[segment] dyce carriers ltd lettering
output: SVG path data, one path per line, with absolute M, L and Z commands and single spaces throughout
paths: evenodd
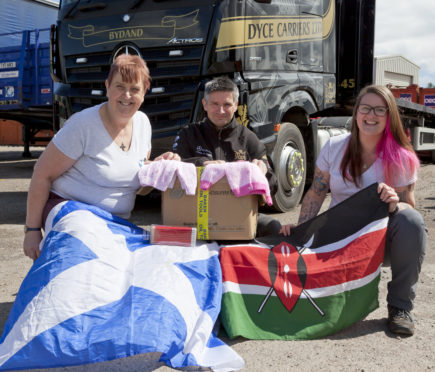
M 248 24 L 248 40 L 264 40 L 275 39 L 279 40 L 296 36 L 302 37 L 306 36 L 321 35 L 322 29 L 322 24 L 321 20 L 317 20 L 302 22 L 294 21 L 284 22 L 281 20 L 277 20 L 277 21 L 261 23 L 252 23 Z
M 335 2 L 331 0 L 327 12 L 321 17 L 308 15 L 300 17 L 296 16 L 281 17 L 277 16 L 239 17 L 227 18 L 222 19 L 222 23 L 220 28 L 217 42 L 216 51 L 222 51 L 247 47 L 259 46 L 290 43 L 298 41 L 305 41 L 325 39 L 330 35 L 334 24 L 335 10 Z

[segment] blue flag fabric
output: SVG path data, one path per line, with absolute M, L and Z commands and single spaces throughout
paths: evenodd
M 218 256 L 219 247 L 215 243 L 199 245 L 194 248 L 174 246 L 151 245 L 144 241 L 142 229 L 101 209 L 78 202 L 69 201 L 57 205 L 48 216 L 41 254 L 34 263 L 22 284 L 0 340 L 0 370 L 12 370 L 66 366 L 99 362 L 149 352 L 162 352 L 160 360 L 172 367 L 183 367 L 193 365 L 210 367 L 217 371 L 237 370 L 243 367 L 243 359 L 213 334 L 212 329 L 220 310 L 222 290 L 222 277 Z

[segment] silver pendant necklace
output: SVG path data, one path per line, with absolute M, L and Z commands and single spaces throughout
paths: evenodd
M 120 146 L 119 144 L 120 149 L 124 152 L 128 151 L 127 147 L 124 143 L 123 141 L 124 133 L 122 133 L 121 144 Z M 128 123 L 126 130 L 128 130 L 128 128 L 129 124 Z

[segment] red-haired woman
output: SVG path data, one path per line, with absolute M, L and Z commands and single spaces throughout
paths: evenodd
M 302 223 L 317 215 L 328 191 L 331 191 L 331 207 L 346 199 L 358 191 L 376 182 L 379 183 L 378 191 L 382 200 L 389 204 L 390 217 L 387 230 L 386 257 L 384 261 L 391 265 L 392 279 L 388 284 L 388 324 L 391 332 L 411 336 L 414 332 L 414 324 L 411 314 L 419 275 L 426 248 L 426 228 L 421 216 L 415 209 L 414 188 L 420 163 L 404 132 L 398 109 L 394 97 L 389 89 L 383 86 L 372 85 L 362 89 L 356 101 L 353 113 L 351 133 L 330 138 L 322 149 L 317 161 L 313 183 L 303 199 L 298 224 Z M 287 225 L 282 228 L 283 235 L 289 235 L 292 225 Z
M 151 148 L 151 126 L 148 118 L 143 112 L 138 111 L 150 86 L 150 75 L 145 61 L 138 56 L 120 55 L 113 63 L 105 83 L 108 101 L 86 109 L 73 115 L 51 141 L 36 163 L 30 185 L 27 202 L 27 213 L 23 248 L 26 255 L 35 260 L 40 255 L 39 244 L 42 239 L 42 229 L 49 211 L 57 204 L 66 200 L 74 200 L 94 205 L 123 218 L 128 218 L 134 206 L 136 194 L 140 186 L 137 174 L 142 164 L 149 159 Z M 178 154 L 166 153 L 160 157 L 179 160 Z

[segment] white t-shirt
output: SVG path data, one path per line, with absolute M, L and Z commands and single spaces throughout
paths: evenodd
M 130 149 L 126 152 L 122 151 L 114 142 L 104 126 L 98 111 L 104 103 L 86 109 L 73 115 L 53 139 L 54 145 L 63 153 L 70 158 L 76 160 L 73 166 L 53 182 L 51 190 L 63 198 L 79 201 L 94 205 L 123 218 L 128 218 L 134 206 L 136 193 L 140 186 L 138 176 L 138 172 L 151 149 L 151 127 L 148 117 L 140 111 L 136 112 L 133 118 L 133 131 Z
M 317 167 L 321 170 L 330 174 L 330 181 L 331 201 L 330 208 L 348 198 L 362 189 L 376 182 L 385 182 L 382 163 L 382 160 L 378 158 L 362 175 L 359 184 L 357 188 L 354 183 L 348 180 L 343 180 L 340 167 L 342 159 L 350 139 L 350 134 L 344 134 L 332 137 L 328 140 L 322 149 L 316 162 Z M 417 173 L 412 174 L 409 170 L 405 175 L 397 177 L 396 184 L 390 186 L 401 187 L 415 183 L 417 179 Z

